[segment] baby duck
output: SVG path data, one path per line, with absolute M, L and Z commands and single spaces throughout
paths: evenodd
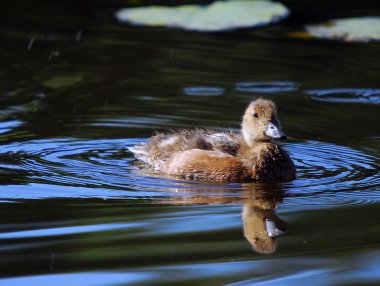
M 199 129 L 191 130 L 183 130 L 166 134 L 157 134 L 144 143 L 139 144 L 129 148 L 136 158 L 155 170 L 166 174 L 188 179 L 209 181 L 240 182 L 245 181 L 264 182 L 273 181 L 288 181 L 296 178 L 296 169 L 287 152 L 283 148 L 272 141 L 272 139 L 286 139 L 286 135 L 282 132 L 280 123 L 278 119 L 276 106 L 272 101 L 260 98 L 250 103 L 245 112 L 241 123 L 241 133 L 229 131 L 223 132 Z

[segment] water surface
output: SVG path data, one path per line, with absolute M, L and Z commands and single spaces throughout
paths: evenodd
M 52 3 L 17 1 L 23 9 L 10 8 L 0 3 L 1 18 L 0 77 L 0 273 L 0 285 L 194 285 L 253 285 L 375 285 L 380 283 L 379 235 L 380 181 L 379 169 L 380 135 L 378 122 L 379 44 L 348 44 L 290 39 L 285 36 L 308 21 L 316 22 L 335 17 L 380 12 L 364 0 L 360 9 L 352 9 L 352 2 L 343 2 L 345 9 L 337 9 L 337 4 L 330 4 L 326 8 L 310 9 L 314 1 L 290 7 L 294 13 L 288 20 L 273 26 L 218 34 L 203 34 L 158 28 L 137 28 L 118 24 L 113 18 L 114 11 L 127 4 L 114 1 L 57 2 Z M 294 182 L 274 184 L 212 184 L 151 176 L 134 167 L 127 147 L 145 140 L 157 130 L 197 126 L 238 130 L 242 113 L 249 101 L 260 96 L 272 99 L 277 103 L 282 124 L 290 139 L 284 145 L 296 163 L 299 175 Z

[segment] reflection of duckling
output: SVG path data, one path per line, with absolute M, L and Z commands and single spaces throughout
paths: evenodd
M 283 196 L 283 192 L 279 189 L 272 185 L 265 185 L 266 190 L 260 189 L 252 189 L 252 184 L 247 184 L 246 188 L 240 192 L 236 192 L 236 196 L 231 196 L 229 189 L 219 190 L 206 190 L 176 189 L 189 195 L 184 196 L 174 196 L 167 200 L 160 200 L 155 203 L 178 205 L 187 204 L 185 205 L 213 204 L 243 203 L 243 208 L 242 215 L 244 235 L 255 251 L 264 254 L 270 254 L 275 252 L 277 245 L 276 238 L 287 230 L 287 224 L 277 216 L 275 210 L 278 204 L 282 202 Z M 230 193 L 230 195 L 225 194 Z
M 282 131 L 277 115 L 276 105 L 271 101 L 262 99 L 257 99 L 248 106 L 243 117 L 241 134 L 233 132 L 219 132 L 207 130 L 188 130 L 165 134 L 157 134 L 147 142 L 128 148 L 135 154 L 136 158 L 144 162 L 155 170 L 168 174 L 190 179 L 213 181 L 258 181 L 291 180 L 295 178 L 296 174 L 295 166 L 286 151 L 271 141 L 272 138 L 286 139 L 286 135 Z
M 277 216 L 274 210 L 281 197 L 275 197 L 267 198 L 257 198 L 253 200 L 245 202 L 242 214 L 244 234 L 246 238 L 250 243 L 255 251 L 264 254 L 270 254 L 275 252 L 277 246 L 276 237 L 284 233 L 287 228 L 286 223 Z

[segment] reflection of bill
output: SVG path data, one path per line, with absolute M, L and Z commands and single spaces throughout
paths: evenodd
M 283 221 L 276 215 L 275 208 L 279 201 L 260 198 L 261 199 L 255 199 L 245 202 L 244 205 L 242 214 L 244 234 L 246 238 L 250 243 L 255 251 L 259 253 L 266 254 L 274 253 L 277 246 L 276 238 L 285 232 L 287 227 L 285 222 Z

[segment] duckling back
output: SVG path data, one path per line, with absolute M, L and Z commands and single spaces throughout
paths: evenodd
M 220 151 L 227 154 L 234 155 L 236 154 L 239 148 L 239 134 L 232 132 L 219 132 L 202 129 L 198 129 L 194 130 L 182 130 L 166 134 L 158 134 L 150 138 L 148 141 L 128 148 L 135 156 L 139 160 L 145 163 L 157 171 L 163 171 L 166 164 L 172 157 L 179 152 L 197 149 L 212 151 Z

